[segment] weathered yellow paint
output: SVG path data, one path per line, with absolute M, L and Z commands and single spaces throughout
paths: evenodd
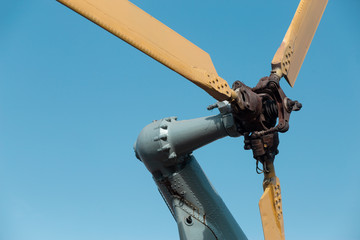
M 266 185 L 262 196 L 259 202 L 259 205 L 262 223 L 264 235 L 265 240 L 285 240 L 284 227 L 283 215 L 282 210 L 282 202 L 281 195 L 280 182 L 277 177 L 272 177 Z
M 327 4 L 328 0 L 301 0 L 291 23 L 282 42 L 275 55 L 272 61 L 272 65 L 276 68 L 281 64 L 281 71 L 288 83 L 293 87 L 302 64 L 309 48 L 312 40 L 322 16 Z
M 220 101 L 233 99 L 237 96 L 225 80 L 218 76 L 209 54 L 204 51 L 174 31 L 151 16 L 127 0 L 57 0 L 82 15 L 123 40 L 166 66 L 183 76 L 203 89 L 216 99 Z

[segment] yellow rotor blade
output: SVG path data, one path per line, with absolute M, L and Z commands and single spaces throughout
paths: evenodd
M 259 205 L 262 223 L 264 235 L 265 240 L 285 240 L 284 227 L 282 208 L 281 195 L 280 182 L 278 178 L 274 177 L 272 182 L 269 183 L 264 190 L 264 192 L 259 202 Z
M 327 4 L 328 0 L 301 0 L 293 19 L 282 42 L 275 55 L 272 61 L 273 70 L 277 70 L 281 69 L 280 75 L 283 74 L 288 83 L 293 87 L 302 64 L 310 45 L 324 11 Z
M 77 12 L 118 37 L 186 78 L 194 83 L 203 89 L 216 99 L 220 101 L 227 100 L 236 96 L 234 92 L 225 80 L 218 76 L 208 53 L 202 50 L 195 45 L 130 2 L 126 0 L 57 0 Z

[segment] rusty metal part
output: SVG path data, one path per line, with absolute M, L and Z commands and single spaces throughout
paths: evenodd
M 254 88 L 250 88 L 241 82 L 237 81 L 232 85 L 237 97 L 236 101 L 232 102 L 233 113 L 237 122 L 244 136 L 244 149 L 253 151 L 253 156 L 256 160 L 256 170 L 259 174 L 264 173 L 263 187 L 264 192 L 259 202 L 259 205 L 263 227 L 264 235 L 266 240 L 274 239 L 285 240 L 280 183 L 275 173 L 274 163 L 275 157 L 278 153 L 279 137 L 278 132 L 286 132 L 289 128 L 289 121 L 291 112 L 300 110 L 302 106 L 298 101 L 294 101 L 287 97 L 281 88 L 279 82 L 280 78 L 274 70 L 269 77 L 262 78 Z M 264 167 L 260 170 L 259 162 Z
M 267 173 L 269 172 L 268 168 L 269 164 L 272 164 L 275 158 L 275 157 L 278 153 L 279 152 L 277 148 L 279 143 L 278 133 L 277 132 L 273 132 L 273 133 L 268 134 L 258 137 L 252 137 L 254 136 L 248 134 L 244 136 L 245 138 L 244 143 L 244 147 L 246 150 L 250 150 L 250 148 L 253 152 L 253 157 L 257 160 L 256 169 L 256 170 L 259 174 L 265 172 L 263 173 Z M 263 170 L 261 170 L 258 166 L 258 162 L 262 163 L 263 165 Z
M 279 82 L 280 79 L 274 72 L 268 77 L 261 78 L 258 83 L 254 88 L 250 88 L 240 81 L 235 82 L 232 87 L 237 95 L 237 99 L 231 103 L 234 111 L 234 115 L 238 123 L 241 127 L 242 134 L 250 133 L 255 138 L 276 132 L 286 132 L 289 128 L 289 121 L 291 112 L 294 111 L 300 110 L 302 106 L 298 101 L 293 101 L 287 97 L 281 88 Z

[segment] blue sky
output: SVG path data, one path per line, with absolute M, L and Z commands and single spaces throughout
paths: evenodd
M 135 158 L 132 147 L 141 129 L 153 120 L 171 116 L 187 119 L 217 114 L 216 110 L 209 112 L 205 108 L 215 100 L 188 81 L 57 2 L 48 0 L 18 1 L 0 1 L 0 240 L 53 240 L 178 239 L 177 227 L 145 167 Z M 289 132 L 280 135 L 280 152 L 275 162 L 282 189 L 286 239 L 360 239 L 359 203 L 360 191 L 358 184 L 360 163 L 358 154 L 360 105 L 358 94 L 360 61 L 360 2 L 356 0 L 330 1 L 293 89 L 282 80 L 282 87 L 290 98 L 299 100 L 303 105 L 303 110 L 292 114 Z M 239 1 L 164 1 L 138 1 L 134 3 L 209 53 L 219 74 L 230 83 L 240 80 L 253 87 L 261 77 L 269 74 L 271 60 L 283 37 L 297 7 L 298 1 L 273 0 Z M 262 191 L 262 176 L 255 173 L 255 164 L 251 152 L 243 150 L 243 138 L 225 138 L 194 152 L 195 156 L 249 239 L 263 239 L 258 204 Z

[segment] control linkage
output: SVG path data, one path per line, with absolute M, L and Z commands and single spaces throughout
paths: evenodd
M 234 82 L 232 88 L 238 96 L 236 100 L 231 103 L 232 112 L 236 122 L 239 133 L 244 136 L 244 149 L 253 151 L 253 156 L 257 161 L 257 173 L 267 172 L 267 165 L 272 164 L 276 155 L 278 154 L 278 148 L 279 141 L 278 132 L 285 133 L 289 128 L 289 121 L 291 112 L 301 110 L 302 104 L 297 101 L 294 101 L 287 97 L 279 84 L 280 78 L 272 72 L 270 76 L 261 78 L 255 87 L 251 88 L 239 81 Z M 259 172 L 258 162 L 263 163 L 263 170 Z M 214 108 L 211 105 L 208 109 Z
M 232 87 L 238 95 L 237 101 L 232 104 L 235 118 L 243 132 L 244 137 L 245 149 L 253 151 L 253 156 L 257 161 L 256 169 L 258 173 L 268 172 L 267 165 L 272 164 L 278 152 L 278 148 L 279 141 L 278 132 L 286 132 L 289 128 L 289 121 L 291 112 L 301 110 L 302 104 L 297 101 L 294 101 L 287 97 L 281 88 L 279 83 L 280 79 L 276 74 L 272 73 L 269 77 L 264 77 L 260 79 L 258 83 L 254 88 L 250 88 L 240 81 L 236 81 Z M 263 163 L 263 170 L 259 172 L 258 162 Z

